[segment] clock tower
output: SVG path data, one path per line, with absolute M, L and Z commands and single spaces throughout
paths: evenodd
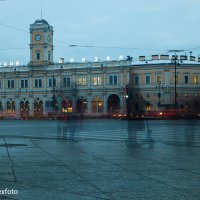
M 36 20 L 35 23 L 31 24 L 30 27 L 30 60 L 29 65 L 32 66 L 36 67 L 37 66 L 41 66 L 53 64 L 53 27 L 49 25 L 47 21 L 43 19 L 39 19 L 41 20 Z

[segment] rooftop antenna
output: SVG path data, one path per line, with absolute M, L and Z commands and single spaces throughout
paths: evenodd
M 42 16 L 42 9 L 41 12 L 41 21 L 43 17 Z

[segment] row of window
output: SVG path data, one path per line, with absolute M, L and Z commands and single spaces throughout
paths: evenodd
M 140 79 L 139 75 L 135 75 L 134 78 L 134 83 L 135 85 L 139 85 L 140 83 Z M 151 77 L 150 75 L 146 75 L 145 78 L 145 84 L 151 84 Z M 156 78 L 156 83 L 162 83 L 163 79 L 162 75 L 157 75 Z M 183 83 L 185 84 L 189 84 L 189 75 L 184 75 Z M 199 82 L 199 78 L 198 76 L 194 76 L 193 79 L 193 81 L 191 81 L 195 84 L 198 84 Z M 179 77 L 180 76 L 176 75 L 176 83 L 179 83 Z
M 102 77 L 100 76 L 96 76 L 92 77 L 92 83 L 94 86 L 101 85 L 102 85 Z M 110 75 L 109 78 L 109 85 L 117 85 L 118 83 L 118 79 L 117 75 Z M 34 87 L 37 88 L 42 88 L 43 86 L 43 79 L 41 78 L 36 78 L 38 79 L 34 79 Z M 86 77 L 82 76 L 77 78 L 77 85 L 82 86 L 86 85 L 87 84 Z M 71 78 L 69 77 L 64 77 L 63 80 L 62 86 L 65 87 L 69 87 L 71 84 Z M 49 78 L 48 81 L 48 87 L 55 87 L 57 83 L 56 82 L 56 78 Z M 12 79 L 7 81 L 7 87 L 10 89 L 15 88 L 15 80 Z M 28 80 L 27 79 L 23 79 L 22 81 L 21 79 L 20 86 L 22 88 L 28 88 L 29 86 Z M 0 81 L 0 88 L 2 88 L 1 79 Z

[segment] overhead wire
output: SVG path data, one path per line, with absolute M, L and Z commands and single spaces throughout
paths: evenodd
M 58 42 L 66 45 L 61 46 L 57 45 L 53 46 L 59 48 L 59 47 L 64 48 L 92 48 L 109 49 L 119 49 L 130 50 L 147 51 L 156 51 L 169 52 L 169 50 L 165 49 L 157 49 L 149 48 L 151 49 L 146 48 L 130 47 L 111 46 L 107 46 L 93 45 L 86 45 L 74 44 L 64 41 L 56 39 L 53 40 L 56 42 Z M 30 32 L 21 28 L 20 28 L 13 26 L 0 22 L 0 26 L 3 26 L 9 28 L 26 33 L 30 33 Z M 14 50 L 18 50 L 29 49 L 27 48 L 2 48 L 0 51 Z M 185 53 L 187 51 L 191 51 L 200 50 L 200 47 L 190 47 L 192 48 L 188 48 L 184 49 Z

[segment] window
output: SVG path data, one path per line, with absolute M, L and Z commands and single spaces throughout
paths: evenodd
M 194 76 L 194 84 L 198 84 L 198 76 Z
M 21 88 L 28 88 L 28 80 L 21 80 Z
M 98 77 L 93 77 L 92 81 L 93 85 L 101 85 L 101 77 L 97 76 Z
M 36 52 L 36 60 L 40 60 L 40 52 Z
M 151 111 L 151 107 L 150 103 L 146 103 L 146 110 L 147 112 Z
M 117 75 L 110 75 L 109 78 L 109 85 L 117 85 Z
M 184 83 L 187 84 L 189 83 L 189 77 L 190 76 L 186 75 L 184 77 Z
M 0 79 L 0 90 L 2 88 L 2 84 Z
M 64 79 L 63 77 L 63 87 L 71 86 L 70 85 L 70 78 L 69 77 L 65 77 Z
M 8 87 L 9 89 L 14 88 L 14 80 L 8 80 Z
M 185 92 L 185 97 L 188 97 L 189 96 L 188 92 Z
M 179 78 L 177 74 L 176 76 L 176 81 L 177 85 L 179 81 Z
M 36 79 L 35 80 L 35 88 L 41 88 L 42 86 L 42 79 L 40 78 Z
M 86 77 L 78 77 L 78 84 L 79 86 L 86 85 Z
M 48 86 L 51 87 L 53 86 L 52 82 L 52 78 L 49 78 L 48 81 Z
M 157 75 L 157 83 L 161 83 L 162 81 L 162 75 Z
M 49 50 L 48 55 L 48 59 L 50 62 L 51 58 L 51 52 Z
M 49 78 L 48 81 L 48 87 L 55 87 L 56 85 L 56 78 Z
M 135 85 L 139 85 L 139 76 L 135 76 L 134 79 Z
M 150 75 L 146 75 L 146 82 L 145 80 L 146 84 L 150 84 Z

